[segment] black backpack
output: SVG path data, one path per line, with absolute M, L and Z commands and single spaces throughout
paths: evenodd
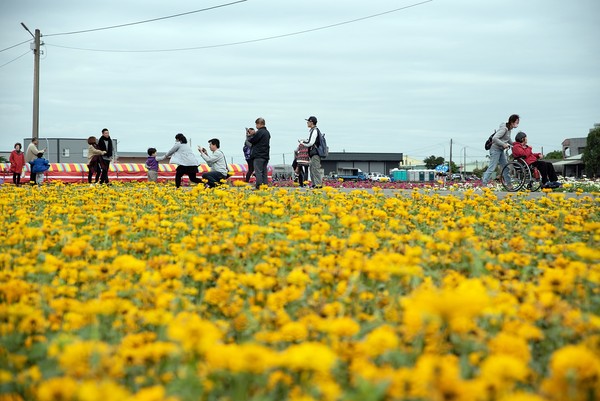
M 327 143 L 325 138 L 325 134 L 321 132 L 317 128 L 318 132 L 318 139 L 319 143 L 316 147 L 317 153 L 321 158 L 326 158 L 328 155 L 329 147 L 328 149 Z
M 495 129 L 494 131 L 486 141 L 484 146 L 485 148 L 485 150 L 490 150 L 493 142 L 493 136 L 495 135 L 496 131 Z

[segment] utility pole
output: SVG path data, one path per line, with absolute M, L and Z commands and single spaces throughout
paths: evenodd
M 452 169 L 452 139 L 450 139 L 450 144 L 449 161 L 449 172 L 450 176 L 451 176 L 453 172 Z
M 33 99 L 33 115 L 32 134 L 32 138 L 38 139 L 39 135 L 39 73 L 40 55 L 41 37 L 41 33 L 39 29 L 35 29 L 35 35 L 30 31 L 24 23 L 21 23 L 24 29 L 28 31 L 32 36 L 34 38 L 34 42 L 32 46 L 32 50 L 34 51 L 34 76 Z

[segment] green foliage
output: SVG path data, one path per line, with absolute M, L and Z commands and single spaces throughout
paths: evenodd
M 427 169 L 434 169 L 439 165 L 443 164 L 445 160 L 443 157 L 437 157 L 433 155 L 429 157 L 428 157 L 423 160 Z
M 473 174 L 480 178 L 482 178 L 482 177 L 484 173 L 487 169 L 487 165 L 481 168 L 477 168 L 473 169 Z
M 445 164 L 445 160 L 444 158 L 440 156 L 437 157 L 433 155 L 429 157 L 428 157 L 423 160 L 427 169 L 434 169 L 438 166 L 442 164 Z M 451 163 L 450 170 L 452 173 L 456 173 L 460 172 L 460 171 L 457 165 L 456 165 L 453 160 Z
M 0 163 L 8 163 L 8 161 L 5 157 L 1 156 L 0 157 Z
M 551 152 L 550 152 L 544 156 L 545 159 L 558 160 L 563 159 L 563 155 L 562 151 L 558 150 L 556 150 Z
M 582 159 L 585 165 L 586 174 L 590 177 L 595 177 L 600 176 L 600 126 L 590 131 L 587 138 L 587 144 L 582 156 Z

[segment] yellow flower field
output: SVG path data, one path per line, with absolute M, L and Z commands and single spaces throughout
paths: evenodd
M 171 186 L 140 184 L 116 185 L 106 188 L 56 184 L 37 188 L 0 187 L 0 400 L 78 401 L 245 400 L 346 400 L 535 401 L 600 399 L 600 194 L 568 196 L 551 192 L 536 200 L 517 193 L 500 200 L 491 191 L 445 196 L 417 191 L 386 197 L 381 190 L 343 192 L 329 188 L 314 192 L 272 188 L 254 192 L 245 188 L 175 190 Z

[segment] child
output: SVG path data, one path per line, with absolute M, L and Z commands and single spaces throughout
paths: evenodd
M 547 162 L 540 160 L 543 156 L 541 153 L 532 153 L 532 148 L 527 145 L 527 135 L 523 132 L 518 132 L 515 138 L 512 151 L 514 157 L 519 158 L 523 158 L 526 163 L 537 168 L 542 176 L 542 188 L 557 188 L 561 186 L 558 179 L 552 163 Z
M 10 169 L 9 171 L 13 173 L 13 183 L 17 186 L 21 185 L 20 184 L 21 173 L 24 167 L 25 163 L 24 152 L 21 151 L 22 146 L 21 143 L 16 143 L 14 146 L 14 150 L 11 152 L 9 160 L 10 164 Z
M 148 182 L 157 182 L 158 174 L 158 161 L 156 160 L 156 156 L 157 150 L 154 148 L 148 148 L 147 152 L 149 156 L 146 161 L 146 166 L 148 170 Z
M 91 135 L 88 139 L 88 183 L 92 184 L 92 177 L 94 172 L 96 172 L 95 183 L 98 183 L 104 163 L 102 157 L 102 155 L 106 154 L 106 151 L 98 149 L 97 138 Z
M 40 185 L 42 184 L 44 177 L 43 173 L 49 169 L 50 165 L 48 161 L 44 158 L 42 152 L 37 154 L 37 158 L 30 162 L 32 171 L 35 175 L 37 184 Z

